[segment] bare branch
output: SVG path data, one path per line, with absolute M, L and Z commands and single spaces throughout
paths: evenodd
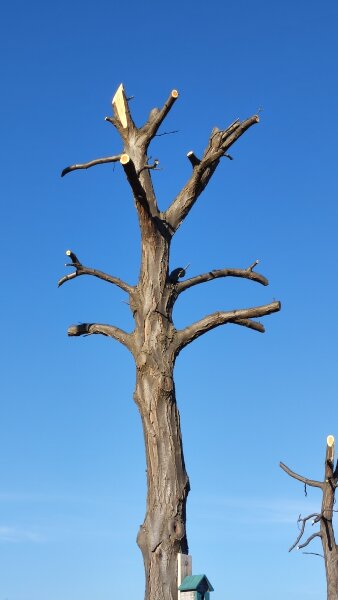
M 310 519 L 314 517 L 316 517 L 320 519 L 321 517 L 322 516 L 317 513 L 313 513 L 302 519 L 300 515 L 297 522 L 298 523 L 302 522 L 302 524 L 299 535 L 293 545 L 289 548 L 289 552 L 291 552 L 298 544 L 304 533 L 306 522 Z
M 161 137 L 167 135 L 175 134 L 179 132 L 179 130 L 173 130 L 171 131 L 166 131 L 158 134 L 158 133 L 153 137 Z
M 263 325 L 259 322 L 253 321 L 249 319 L 241 319 L 233 322 L 234 324 L 247 327 L 248 328 L 256 331 L 261 333 L 265 333 L 265 329 Z
M 279 466 L 290 476 L 303 483 L 312 487 L 316 487 L 322 489 L 324 488 L 324 483 L 306 478 L 294 472 L 282 462 L 280 462 Z
M 66 255 L 71 257 L 72 263 L 65 266 L 73 266 L 77 270 L 72 273 L 61 278 L 58 282 L 58 287 L 59 287 L 68 281 L 82 275 L 90 275 L 96 277 L 105 281 L 113 284 L 117 286 L 126 292 L 130 294 L 134 288 L 120 279 L 116 277 L 110 275 L 98 270 L 87 267 L 83 265 L 72 251 L 66 250 Z
M 146 124 L 144 125 L 143 130 L 146 134 L 147 146 L 156 134 L 160 126 L 169 112 L 179 95 L 178 91 L 174 89 L 170 94 L 162 109 L 153 109 L 150 114 L 149 118 Z
M 178 352 L 187 345 L 205 333 L 221 325 L 232 323 L 246 326 L 264 333 L 264 328 L 259 324 L 254 324 L 250 319 L 265 316 L 280 310 L 281 306 L 280 302 L 276 301 L 270 304 L 251 308 L 222 312 L 217 312 L 207 316 L 182 330 L 177 332 L 177 346 Z
M 304 544 L 298 545 L 297 550 L 299 550 L 307 546 L 314 538 L 318 537 L 322 538 L 322 534 L 319 532 L 317 532 L 313 534 L 303 543 Z
M 135 199 L 143 204 L 148 205 L 146 193 L 141 184 L 139 180 L 138 175 L 133 162 L 128 154 L 124 153 L 121 157 L 120 161 L 123 167 L 127 177 L 129 183 L 132 189 Z
M 121 159 L 121 154 L 117 155 L 96 159 L 86 163 L 71 165 L 62 170 L 61 177 L 63 177 L 70 172 L 77 170 L 83 169 L 87 169 L 91 167 L 95 166 L 99 164 L 104 164 L 108 163 L 117 162 Z
M 77 325 L 73 325 L 69 327 L 67 332 L 70 337 L 86 335 L 99 334 L 110 337 L 121 343 L 131 350 L 132 344 L 132 336 L 123 330 L 117 327 L 111 325 L 92 323 L 82 323 Z
M 174 200 L 166 212 L 165 217 L 172 230 L 176 231 L 193 206 L 197 199 L 208 183 L 218 165 L 220 158 L 226 155 L 227 151 L 234 142 L 251 126 L 259 122 L 259 116 L 255 115 L 242 122 L 238 120 L 233 123 L 225 130 L 220 131 L 216 128 L 212 133 L 207 147 L 202 158 L 199 163 L 197 158 L 192 151 L 188 153 L 188 157 L 194 168 L 192 175 L 184 187 Z
M 186 290 L 195 285 L 206 282 L 216 279 L 226 277 L 235 277 L 248 279 L 259 283 L 265 286 L 269 283 L 267 279 L 262 275 L 253 271 L 254 266 L 259 262 L 255 261 L 251 266 L 246 269 L 224 269 L 214 270 L 191 278 L 181 282 L 177 284 L 177 292 L 180 293 Z

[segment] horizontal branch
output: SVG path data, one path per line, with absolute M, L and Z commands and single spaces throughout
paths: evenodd
M 318 488 L 323 489 L 324 485 L 324 483 L 306 478 L 294 472 L 282 462 L 280 462 L 279 466 L 290 476 L 295 479 L 309 486 Z
M 268 280 L 262 275 L 253 271 L 253 267 L 257 264 L 258 261 L 255 261 L 255 263 L 246 269 L 224 269 L 214 270 L 191 278 L 183 281 L 177 284 L 177 292 L 180 293 L 198 284 L 210 281 L 216 279 L 226 277 L 235 277 L 248 279 L 259 283 L 265 286 L 269 285 L 268 284 Z
M 188 157 L 194 168 L 191 176 L 181 191 L 176 197 L 165 213 L 166 220 L 172 231 L 176 231 L 189 212 L 199 196 L 208 183 L 219 163 L 222 156 L 225 156 L 227 151 L 234 142 L 249 128 L 253 125 L 259 122 L 259 116 L 255 115 L 242 122 L 237 120 L 224 130 L 219 130 L 215 128 L 212 133 L 207 147 L 200 161 L 192 151 L 188 153 Z
M 61 176 L 62 177 L 71 172 L 76 170 L 87 169 L 100 164 L 104 164 L 108 163 L 117 162 L 121 159 L 121 155 L 113 155 L 115 156 L 111 156 L 97 159 L 90 161 L 86 163 L 72 165 L 67 167 L 62 171 Z
M 77 325 L 73 325 L 69 327 L 67 332 L 69 337 L 76 337 L 84 335 L 86 336 L 95 334 L 99 334 L 110 337 L 121 343 L 131 350 L 131 335 L 119 328 L 111 325 L 91 323 L 82 323 Z
M 273 303 L 261 306 L 224 312 L 217 312 L 207 316 L 182 330 L 177 332 L 177 352 L 196 339 L 207 332 L 221 325 L 232 323 L 248 327 L 264 333 L 264 328 L 259 323 L 255 324 L 251 319 L 268 315 L 279 311 L 281 307 L 280 302 L 276 301 Z
M 82 275 L 88 275 L 93 276 L 115 285 L 130 294 L 133 290 L 133 286 L 131 286 L 118 278 L 105 273 L 105 272 L 87 267 L 83 265 L 72 251 L 66 250 L 66 255 L 71 257 L 72 263 L 66 266 L 74 267 L 76 271 L 72 273 L 61 278 L 58 282 L 58 287 L 59 287 L 68 281 Z

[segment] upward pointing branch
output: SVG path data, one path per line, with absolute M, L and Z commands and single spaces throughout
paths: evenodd
M 225 130 L 221 131 L 216 129 L 212 133 L 208 145 L 200 162 L 195 157 L 193 173 L 188 181 L 166 212 L 165 218 L 173 232 L 176 231 L 189 212 L 199 196 L 208 183 L 217 167 L 222 156 L 225 156 L 227 151 L 234 142 L 249 128 L 253 125 L 259 122 L 259 117 L 255 115 L 242 122 L 236 121 Z M 189 152 L 190 160 L 193 153 Z
M 58 282 L 58 288 L 66 282 L 82 275 L 90 275 L 96 277 L 105 281 L 113 284 L 117 286 L 126 292 L 130 294 L 133 290 L 133 286 L 131 286 L 122 280 L 116 277 L 110 275 L 99 270 L 87 267 L 82 264 L 76 256 L 71 250 L 67 250 L 66 255 L 70 257 L 72 261 L 68 266 L 74 267 L 77 270 L 61 278 Z
M 143 131 L 146 137 L 146 148 L 150 142 L 156 134 L 160 126 L 169 112 L 179 95 L 178 91 L 174 89 L 170 94 L 162 109 L 155 108 L 151 112 L 148 119 L 147 123 L 143 126 Z

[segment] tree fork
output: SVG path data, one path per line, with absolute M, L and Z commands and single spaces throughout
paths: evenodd
M 179 413 L 176 402 L 173 374 L 175 360 L 181 350 L 193 340 L 214 328 L 229 323 L 264 332 L 264 326 L 255 319 L 280 310 L 279 302 L 243 309 L 223 310 L 208 316 L 180 331 L 176 330 L 172 317 L 173 307 L 180 293 L 202 283 L 224 277 L 241 277 L 268 286 L 267 278 L 253 271 L 258 261 L 245 268 L 223 268 L 182 280 L 185 275 L 185 268 L 173 269 L 180 274 L 176 277 L 169 275 L 170 246 L 172 238 L 180 225 L 187 216 L 230 146 L 247 130 L 259 120 L 256 115 L 242 122 L 237 120 L 224 130 L 213 129 L 205 151 L 201 160 L 189 153 L 193 171 L 186 184 L 164 213 L 160 212 L 152 181 L 152 172 L 157 170 L 158 158 L 151 165 L 147 154 L 149 145 L 179 96 L 177 90 L 173 90 L 162 108 L 152 110 L 146 123 L 138 128 L 133 121 L 124 88 L 121 83 L 113 99 L 113 116 L 105 118 L 116 127 L 123 145 L 113 156 L 67 167 L 63 174 L 109 162 L 119 162 L 133 195 L 141 234 L 141 261 L 139 279 L 136 286 L 131 286 L 117 277 L 83 265 L 72 251 L 68 251 L 74 272 L 60 279 L 59 286 L 82 275 L 91 275 L 118 286 L 129 294 L 129 303 L 135 322 L 134 332 L 128 333 L 113 325 L 86 323 L 70 326 L 67 335 L 76 336 L 98 334 L 107 335 L 125 345 L 133 355 L 136 366 L 136 384 L 134 398 L 141 416 L 145 443 L 147 474 L 147 511 L 137 539 L 144 559 L 146 586 L 145 600 L 177 600 L 177 552 L 188 553 L 186 530 L 186 503 L 189 490 L 189 482 L 184 460 Z

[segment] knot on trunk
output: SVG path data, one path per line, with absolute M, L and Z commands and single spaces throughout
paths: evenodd
M 182 520 L 175 518 L 177 519 L 171 519 L 168 523 L 168 528 L 170 536 L 171 537 L 180 540 L 185 536 L 185 526 Z

